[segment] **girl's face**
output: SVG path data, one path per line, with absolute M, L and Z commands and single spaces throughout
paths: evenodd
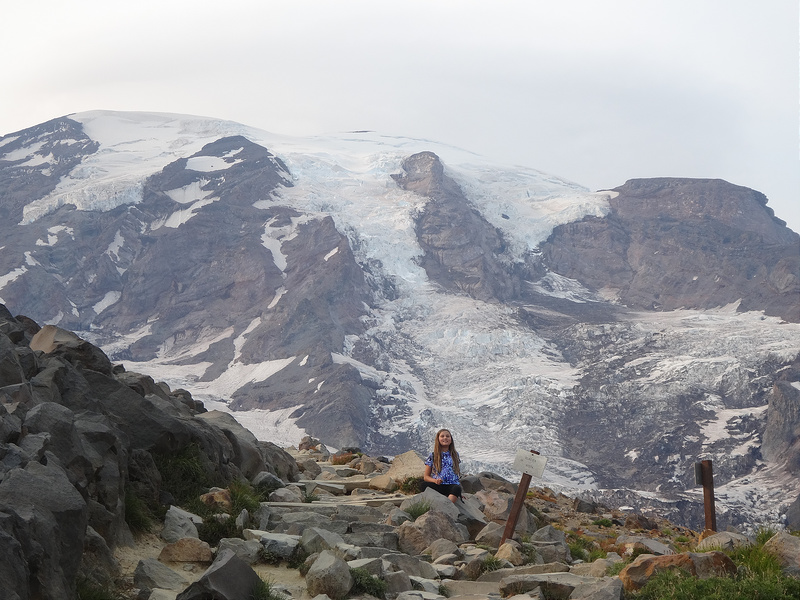
M 443 448 L 451 446 L 452 439 L 451 434 L 447 431 L 440 432 L 438 437 L 439 445 Z

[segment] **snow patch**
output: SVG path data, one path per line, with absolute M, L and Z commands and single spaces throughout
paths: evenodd
M 92 307 L 95 313 L 98 314 L 102 313 L 105 309 L 117 302 L 121 297 L 121 292 L 117 291 L 112 291 L 106 293 L 103 299 Z
M 326 262 L 338 252 L 338 247 L 336 247 L 325 255 L 322 259 Z
M 186 169 L 201 172 L 212 172 L 224 170 L 229 168 L 236 164 L 243 162 L 241 159 L 228 162 L 222 158 L 214 156 L 195 156 L 197 157 L 192 157 L 187 160 Z

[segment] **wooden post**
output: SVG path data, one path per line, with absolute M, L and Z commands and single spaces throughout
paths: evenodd
M 505 529 L 500 542 L 500 546 L 508 539 L 513 537 L 513 534 L 529 488 L 532 478 L 531 474 L 523 473 L 507 522 Z M 539 455 L 538 451 L 531 451 L 532 454 Z
M 701 460 L 702 481 L 704 496 L 705 529 L 717 532 L 713 477 L 712 460 Z

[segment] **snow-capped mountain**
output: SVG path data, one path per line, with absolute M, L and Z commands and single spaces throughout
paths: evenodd
M 294 444 L 307 432 L 336 447 L 358 445 L 372 452 L 425 451 L 436 428 L 448 426 L 470 467 L 509 471 L 516 448 L 536 449 L 550 458 L 544 481 L 628 503 L 658 503 L 676 521 L 697 521 L 692 464 L 704 457 L 714 461 L 722 524 L 774 519 L 800 492 L 800 361 L 800 237 L 772 214 L 762 194 L 718 180 L 633 180 L 613 190 L 595 192 L 534 170 L 496 164 L 478 155 L 437 143 L 363 132 L 300 139 L 278 136 L 231 122 L 176 115 L 95 111 L 61 118 L 0 138 L 0 300 L 13 311 L 78 332 L 129 368 L 186 389 L 209 405 L 227 407 L 262 439 Z

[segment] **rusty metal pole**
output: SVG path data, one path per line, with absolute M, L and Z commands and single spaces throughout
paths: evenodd
M 512 537 L 528 491 L 532 477 L 530 474 L 524 473 L 520 481 L 510 513 L 506 525 L 505 529 L 500 542 L 500 546 L 508 539 Z M 531 451 L 532 454 L 539 455 L 538 451 Z
M 705 530 L 717 531 L 713 477 L 712 460 L 701 460 L 702 482 L 704 494 L 705 526 Z

